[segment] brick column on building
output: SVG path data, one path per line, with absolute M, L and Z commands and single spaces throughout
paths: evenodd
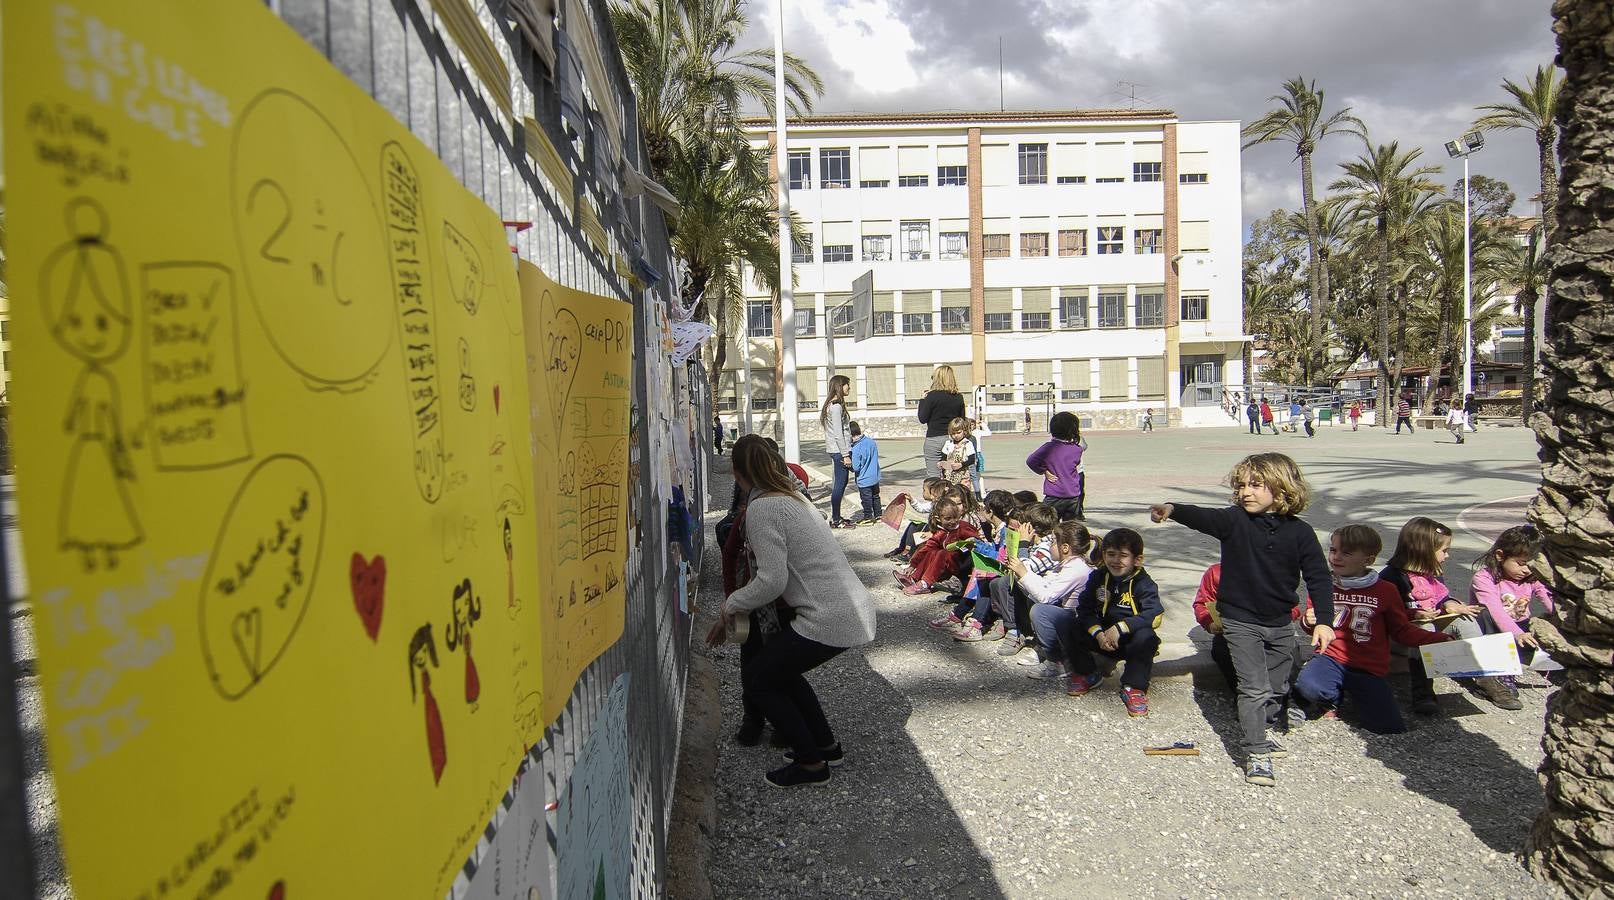
M 1165 270 L 1165 355 L 1168 423 L 1173 426 L 1181 423 L 1180 328 L 1179 193 L 1177 138 L 1177 124 L 1173 122 L 1163 125 L 1162 154 L 1162 174 L 1164 201 L 1163 215 Z
M 983 385 L 986 378 L 986 346 L 984 326 L 984 271 L 981 128 L 972 126 L 968 131 L 967 165 L 969 217 L 968 236 L 969 248 L 970 304 L 969 309 L 972 352 L 972 385 Z

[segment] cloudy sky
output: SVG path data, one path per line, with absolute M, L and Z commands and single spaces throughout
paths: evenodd
M 1303 74 L 1326 92 L 1327 109 L 1350 106 L 1377 143 L 1394 139 L 1424 149 L 1424 160 L 1445 166 L 1439 180 L 1448 185 L 1460 178 L 1461 162 L 1448 159 L 1442 145 L 1472 122 L 1477 104 L 1503 101 L 1500 84 L 1504 77 L 1521 82 L 1555 53 L 1547 0 L 785 0 L 787 49 L 805 57 L 823 77 L 827 87 L 817 112 L 999 108 L 999 37 L 1002 41 L 1004 103 L 1008 109 L 1110 108 L 1137 105 L 1174 109 L 1182 119 L 1257 119 L 1285 79 Z M 1244 151 L 1243 173 L 1245 225 L 1278 206 L 1299 207 L 1299 168 L 1290 145 L 1270 144 Z M 1511 132 L 1489 134 L 1486 148 L 1470 160 L 1474 173 L 1503 179 L 1518 194 L 1516 213 L 1532 214 L 1538 185 L 1534 136 Z M 1335 176 L 1337 161 L 1360 153 L 1361 143 L 1348 135 L 1326 141 L 1315 160 L 1319 192 Z M 751 0 L 749 45 L 772 46 L 775 0 Z

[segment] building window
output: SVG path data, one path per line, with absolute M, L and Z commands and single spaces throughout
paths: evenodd
M 983 258 L 1006 258 L 1010 257 L 1009 246 L 1009 234 L 985 234 L 983 238 Z
M 1099 255 L 1113 255 L 1122 254 L 1124 250 L 1124 226 L 1099 226 L 1098 231 L 1098 244 L 1097 251 Z
M 792 263 L 802 264 L 814 262 L 813 239 L 811 235 L 806 235 L 802 241 L 792 240 Z
M 1088 401 L 1092 398 L 1090 389 L 1067 389 L 1060 392 L 1061 400 L 1072 401 Z
M 988 332 L 1009 332 L 1013 330 L 1012 313 L 985 313 L 984 318 L 984 330 Z
M 735 411 L 737 408 L 737 398 L 732 394 L 727 394 L 717 397 L 717 409 L 720 411 Z
M 838 337 L 854 336 L 855 332 L 854 323 L 854 309 L 849 301 L 832 309 L 829 314 L 833 334 Z
M 1208 294 L 1182 294 L 1180 301 L 1180 317 L 1182 321 L 1208 321 Z
M 1149 163 L 1133 163 L 1133 182 L 1158 182 L 1162 180 L 1162 163 L 1156 162 Z
M 1208 173 L 1182 173 L 1179 176 L 1179 184 L 1203 184 L 1208 183 Z
M 1127 298 L 1125 292 L 1101 292 L 1098 296 L 1098 328 L 1126 328 L 1126 305 Z
M 821 187 L 845 189 L 851 187 L 850 153 L 848 149 L 825 149 L 820 151 L 820 171 Z
M 904 260 L 928 260 L 930 256 L 930 223 L 926 221 L 903 221 L 900 226 L 902 252 Z
M 873 189 L 888 188 L 891 182 L 886 178 L 881 180 L 863 180 L 859 182 L 859 187 L 865 189 Z
M 772 396 L 759 396 L 753 395 L 751 402 L 752 409 L 755 411 L 770 411 L 777 408 L 777 398 Z
M 851 262 L 855 261 L 853 246 L 849 244 L 843 245 L 825 245 L 823 249 L 823 261 L 827 263 L 840 262 Z
M 1072 184 L 1082 184 L 1086 183 L 1086 176 L 1057 176 L 1056 183 L 1061 185 Z
M 754 301 L 747 303 L 747 334 L 751 337 L 770 337 L 774 335 L 772 301 Z
M 1088 312 L 1088 293 L 1084 290 L 1079 292 L 1069 293 L 1061 293 L 1059 303 L 1061 326 L 1066 329 L 1084 329 L 1089 327 Z
M 1122 177 L 1114 176 L 1112 177 L 1099 177 L 1095 179 L 1095 183 L 1123 183 L 1126 179 Z
M 790 151 L 788 155 L 789 177 L 789 189 L 794 190 L 811 189 L 811 156 L 810 151 Z
M 1163 231 L 1159 229 L 1134 229 L 1135 253 L 1145 255 L 1160 254 L 1163 248 Z
M 871 334 L 876 335 L 894 335 L 894 328 L 895 312 L 888 310 L 877 310 L 872 313 L 871 326 Z
M 1088 235 L 1085 229 L 1076 230 L 1060 230 L 1059 235 L 1059 255 L 1063 257 L 1068 256 L 1087 256 L 1087 239 Z
M 1021 331 L 1050 331 L 1051 314 L 1047 312 L 1021 312 Z
M 862 252 L 864 261 L 891 261 L 891 235 L 867 235 L 862 237 Z
M 809 309 L 800 309 L 795 311 L 795 337 L 813 337 L 817 335 L 816 325 L 815 310 Z
M 904 334 L 929 334 L 934 332 L 933 313 L 902 313 L 902 330 Z
M 939 236 L 939 249 L 938 258 L 944 260 L 956 260 L 968 258 L 968 232 L 942 232 Z
M 1136 323 L 1138 327 L 1164 326 L 1164 294 L 1157 292 L 1139 293 L 1137 295 L 1137 308 Z
M 1020 237 L 1020 256 L 1025 257 L 1045 257 L 1049 255 L 1048 238 L 1048 233 L 1023 233 Z
M 1045 143 L 1023 144 L 1018 145 L 1019 175 L 1019 184 L 1047 184 L 1047 173 L 1048 145 Z
M 968 166 L 939 166 L 937 172 L 937 186 L 967 186 L 968 180 Z
M 944 307 L 941 311 L 941 327 L 942 333 L 966 333 L 970 332 L 969 307 Z
M 929 175 L 905 175 L 899 177 L 898 181 L 899 187 L 924 187 L 929 185 Z

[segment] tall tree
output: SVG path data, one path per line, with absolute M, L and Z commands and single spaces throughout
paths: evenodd
M 1614 127 L 1614 6 L 1603 0 L 1556 0 L 1553 6 L 1560 64 L 1566 72 L 1555 119 L 1563 135 L 1558 149 L 1562 170 L 1558 231 L 1550 253 L 1553 302 L 1549 309 L 1543 367 L 1548 381 L 1544 414 L 1534 417 L 1543 468 L 1542 484 L 1529 515 L 1545 536 L 1543 576 L 1551 583 L 1559 607 L 1553 616 L 1533 620 L 1530 631 L 1565 669 L 1565 684 L 1548 699 L 1543 765 L 1547 806 L 1536 821 L 1526 847 L 1527 867 L 1577 897 L 1606 896 L 1614 877 L 1614 834 L 1609 827 L 1609 810 L 1614 808 L 1614 768 L 1608 761 L 1614 727 L 1614 531 L 1610 530 L 1614 484 L 1608 449 L 1614 438 L 1614 390 L 1608 375 L 1614 371 L 1614 158 L 1608 150 Z
M 1364 126 L 1346 107 L 1330 114 L 1324 113 L 1324 92 L 1302 77 L 1295 77 L 1284 83 L 1281 93 L 1269 98 L 1276 106 L 1244 129 L 1245 148 L 1264 143 L 1277 141 L 1292 143 L 1301 165 L 1302 199 L 1309 249 L 1308 272 L 1311 288 L 1312 356 L 1323 357 L 1324 318 L 1329 308 L 1330 286 L 1326 255 L 1318 236 L 1313 181 L 1312 156 L 1320 141 L 1331 134 L 1344 133 L 1364 135 Z
M 1472 219 L 1498 219 L 1509 215 L 1516 200 L 1516 194 L 1505 181 L 1476 173 L 1471 175 L 1470 202 Z M 1450 196 L 1460 202 L 1463 192 L 1463 178 L 1458 178 L 1452 183 Z
M 1439 192 L 1439 186 L 1427 177 L 1440 171 L 1439 166 L 1414 166 L 1422 149 L 1402 151 L 1396 141 L 1375 146 L 1363 137 L 1366 153 L 1342 164 L 1343 176 L 1330 185 L 1330 189 L 1347 192 L 1351 210 L 1360 220 L 1372 222 L 1377 247 L 1376 276 L 1374 287 L 1378 335 L 1379 390 L 1375 423 L 1388 428 L 1392 392 L 1399 384 L 1393 384 L 1390 363 L 1390 306 L 1394 215 L 1398 201 L 1418 192 Z
M 1513 245 L 1509 255 L 1502 265 L 1498 274 L 1503 283 L 1513 288 L 1523 326 L 1524 346 L 1521 383 L 1522 417 L 1524 424 L 1528 425 L 1536 392 L 1535 382 L 1537 345 L 1535 323 L 1537 305 L 1548 274 L 1542 247 L 1542 227 L 1538 225 L 1530 230 L 1525 246 Z

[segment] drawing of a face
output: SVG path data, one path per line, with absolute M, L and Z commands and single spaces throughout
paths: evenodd
M 130 335 L 130 319 L 127 294 L 121 282 L 121 268 L 111 250 L 103 245 L 107 230 L 106 214 L 90 200 L 80 198 L 70 205 L 67 214 L 68 226 L 73 239 L 79 246 L 77 257 L 71 264 L 76 268 L 65 281 L 66 291 L 54 313 L 51 332 L 61 345 L 75 356 L 86 362 L 104 362 L 118 357 L 126 348 Z
M 421 683 L 425 681 L 428 664 L 432 667 L 437 667 L 438 663 L 434 640 L 432 639 L 430 624 L 419 627 L 413 636 L 409 648 L 409 668 L 412 696 L 416 696 L 418 690 L 416 674 L 417 669 L 421 674 Z
M 250 102 L 237 124 L 232 144 L 232 211 L 246 281 L 271 341 L 288 364 L 313 382 L 340 384 L 356 380 L 373 369 L 391 341 L 391 272 L 381 222 L 363 171 L 340 136 L 320 111 L 289 92 L 271 89 Z M 419 278 L 430 267 L 422 243 Z M 333 352 L 331 336 L 340 336 L 342 352 Z

